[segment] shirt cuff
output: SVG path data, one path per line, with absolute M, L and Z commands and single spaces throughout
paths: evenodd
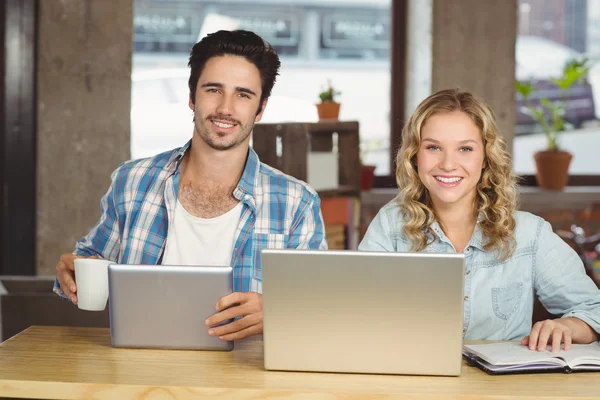
M 58 284 L 58 279 L 55 278 L 53 289 L 53 292 L 59 296 L 63 299 L 70 302 L 72 301 L 67 297 L 66 297 L 64 293 L 60 287 L 59 282 Z
M 571 311 L 561 316 L 561 318 L 567 318 L 572 317 L 577 318 L 581 320 L 590 326 L 596 333 L 600 335 L 600 318 L 594 313 L 589 312 L 585 311 Z

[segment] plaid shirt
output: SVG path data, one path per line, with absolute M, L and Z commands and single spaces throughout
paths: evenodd
M 173 218 L 178 193 L 179 169 L 182 158 L 191 145 L 191 141 L 181 148 L 166 152 L 153 157 L 125 162 L 113 172 L 111 185 L 101 201 L 101 218 L 89 233 L 77 242 L 74 254 L 84 256 L 94 256 L 124 264 L 160 264 L 165 248 L 169 223 Z M 255 152 L 250 148 L 243 174 L 233 194 L 243 205 L 242 211 L 235 235 L 232 257 L 234 291 L 251 291 L 262 293 L 261 250 L 267 248 L 294 248 L 327 249 L 323 221 L 318 194 L 306 184 L 260 162 Z M 64 297 L 56 279 L 53 291 Z

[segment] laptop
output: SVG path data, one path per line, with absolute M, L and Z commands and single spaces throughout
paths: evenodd
M 111 340 L 113 347 L 212 350 L 232 350 L 234 346 L 232 341 L 224 341 L 208 335 L 208 327 L 204 324 L 205 319 L 216 313 L 215 306 L 220 298 L 232 292 L 232 267 L 196 266 L 142 265 L 126 265 L 112 264 L 108 266 L 109 289 L 109 307 Z
M 262 250 L 263 294 L 264 364 L 267 370 L 457 376 L 461 374 L 463 331 L 463 296 L 465 261 L 464 254 L 406 253 L 298 250 Z

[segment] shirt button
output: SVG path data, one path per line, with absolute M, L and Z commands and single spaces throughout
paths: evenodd
M 467 270 L 466 273 L 466 275 L 469 275 L 470 274 L 470 270 Z
M 464 298 L 464 301 L 468 301 L 469 299 L 468 295 L 467 297 L 466 295 Z

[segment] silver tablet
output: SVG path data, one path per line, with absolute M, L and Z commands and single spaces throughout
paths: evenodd
M 224 341 L 208 335 L 208 328 L 203 321 L 216 312 L 215 307 L 219 299 L 232 292 L 232 267 L 152 265 L 126 265 L 112 264 L 108 266 L 110 326 L 112 346 L 117 347 L 175 349 L 222 350 L 233 350 L 233 341 Z

